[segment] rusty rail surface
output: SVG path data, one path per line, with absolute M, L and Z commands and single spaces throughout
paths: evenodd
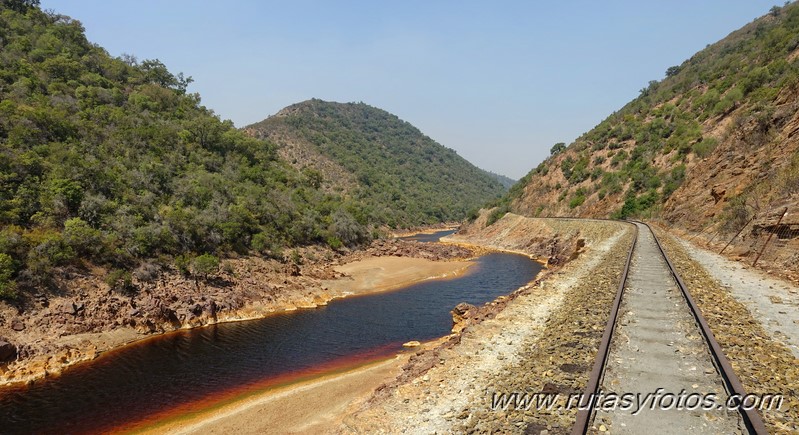
M 708 345 L 715 364 L 723 380 L 728 393 L 743 397 L 747 394 L 743 386 L 704 317 L 690 294 L 686 285 L 681 278 L 653 231 L 655 241 L 691 310 L 694 317 Z M 756 410 L 738 408 L 744 423 L 750 434 L 764 435 L 768 433 L 762 418 Z M 651 230 L 648 225 L 644 224 Z
M 588 398 L 589 401 L 594 402 L 591 398 L 595 396 L 598 391 L 601 380 L 603 375 L 606 362 L 610 351 L 610 346 L 624 291 L 625 286 L 638 236 L 638 229 L 636 225 L 632 241 L 628 252 L 624 269 L 621 276 L 616 296 L 612 305 L 609 319 L 606 325 L 598 351 L 597 357 L 590 375 L 585 392 L 582 399 Z M 580 408 L 578 412 L 576 422 L 572 431 L 573 435 L 581 435 L 586 433 L 590 424 L 593 411 L 593 406 L 588 406 L 584 403 L 580 403 Z
M 708 324 L 689 292 L 687 287 L 679 275 L 654 232 L 648 224 L 641 222 L 652 234 L 659 250 L 664 258 L 694 317 L 707 344 L 715 365 L 721 376 L 728 394 L 740 397 L 746 397 L 746 392 L 720 345 L 717 341 Z M 634 249 L 637 242 L 638 230 L 635 234 L 620 281 L 618 290 L 598 352 L 596 360 L 583 397 L 593 397 L 597 392 L 603 376 L 611 341 L 624 291 Z M 744 410 L 739 407 L 739 411 L 744 424 L 750 434 L 763 435 L 768 433 L 761 417 L 756 410 Z M 581 404 L 581 408 L 578 412 L 576 422 L 572 429 L 572 435 L 581 435 L 586 434 L 590 426 L 594 411 L 593 404 Z

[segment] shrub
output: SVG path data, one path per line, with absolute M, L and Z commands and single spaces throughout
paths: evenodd
M 127 271 L 119 269 L 114 269 L 109 272 L 105 279 L 105 281 L 111 290 L 126 293 L 132 292 L 135 288 L 132 283 L 131 274 Z
M 585 202 L 586 198 L 586 197 L 585 193 L 583 189 L 578 189 L 574 196 L 572 198 L 569 203 L 569 208 L 573 209 L 581 205 Z
M 132 275 L 138 280 L 142 282 L 151 282 L 155 280 L 158 276 L 160 271 L 158 266 L 153 263 L 148 262 L 144 262 L 138 267 L 134 270 Z
M 232 262 L 230 261 L 226 261 L 222 263 L 221 268 L 222 272 L 223 272 L 228 275 L 236 277 L 235 269 Z
M 487 219 L 486 226 L 490 226 L 491 225 L 503 217 L 509 212 L 509 207 L 506 205 L 502 205 L 492 210 Z
M 74 259 L 75 253 L 71 247 L 65 243 L 62 234 L 49 230 L 38 231 L 38 229 L 25 234 L 27 240 L 29 245 L 33 246 L 28 252 L 26 263 L 28 270 L 35 275 L 39 275 L 42 279 L 46 279 L 53 267 L 63 265 Z
M 621 163 L 627 160 L 628 156 L 628 153 L 624 150 L 620 150 L 619 152 L 614 155 L 611 161 L 611 166 L 615 167 L 619 165 Z
M 550 150 L 551 155 L 555 155 L 560 153 L 566 150 L 567 147 L 566 147 L 565 143 L 561 142 L 560 143 L 556 143 Z
M 192 256 L 189 254 L 182 254 L 174 257 L 174 264 L 176 268 L 181 274 L 185 275 L 189 275 L 190 271 L 190 266 L 192 262 Z
M 298 265 L 302 265 L 303 263 L 303 259 L 299 251 L 295 249 L 291 251 L 289 259 L 293 264 Z
M 714 150 L 718 143 L 716 139 L 711 137 L 706 137 L 692 145 L 692 150 L 698 157 L 702 158 L 706 157 Z
M 329 229 L 330 234 L 338 239 L 344 244 L 348 246 L 352 246 L 360 243 L 364 241 L 368 238 L 368 234 L 364 233 L 364 228 L 358 224 L 350 214 L 342 210 L 337 210 L 332 217 L 333 221 Z
M 12 280 L 12 277 L 15 271 L 14 262 L 10 255 L 4 253 L 0 253 L 0 299 L 12 299 L 16 297 L 16 288 L 15 284 Z
M 721 216 L 722 226 L 723 229 L 728 232 L 736 232 L 742 228 L 749 220 L 751 216 L 751 210 L 747 207 L 745 195 L 739 195 L 730 199 L 725 206 Z
M 79 218 L 71 218 L 66 221 L 64 225 L 63 238 L 65 243 L 78 255 L 85 255 L 92 257 L 101 252 L 102 248 L 102 244 L 101 233 L 97 230 L 90 227 L 88 223 Z
M 342 248 L 344 244 L 343 243 L 338 237 L 334 236 L 328 236 L 326 240 L 327 245 L 332 249 L 337 250 L 338 250 Z

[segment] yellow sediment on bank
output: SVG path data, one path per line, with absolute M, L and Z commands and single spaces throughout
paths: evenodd
M 346 264 L 335 268 L 338 272 L 345 273 L 349 277 L 324 281 L 324 285 L 335 293 L 354 294 L 364 294 L 397 289 L 423 280 L 435 278 L 451 278 L 464 274 L 469 267 L 476 263 L 472 261 L 450 261 L 442 262 L 419 258 L 397 257 L 372 257 Z
M 176 434 L 257 434 L 322 433 L 338 426 L 350 407 L 354 407 L 370 397 L 373 391 L 387 380 L 395 378 L 408 358 L 406 353 L 397 357 L 372 363 L 341 373 L 337 373 L 271 390 L 264 393 L 237 400 L 222 407 L 147 429 L 140 432 L 147 434 L 171 433 Z

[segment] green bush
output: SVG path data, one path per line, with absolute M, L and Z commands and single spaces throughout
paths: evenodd
M 698 157 L 703 158 L 708 156 L 716 147 L 718 143 L 716 139 L 711 137 L 707 137 L 693 144 L 692 150 Z
M 105 281 L 111 290 L 126 293 L 132 292 L 135 288 L 132 283 L 132 277 L 130 272 L 128 271 L 118 269 L 114 269 L 109 272 L 105 279 Z
M 96 257 L 102 250 L 102 240 L 101 233 L 97 230 L 90 227 L 86 222 L 79 218 L 71 218 L 66 221 L 64 225 L 63 236 L 64 241 L 77 255 L 86 256 L 90 258 Z
M 11 256 L 4 253 L 0 253 L 0 299 L 12 299 L 17 296 L 15 283 L 11 280 L 15 271 L 15 265 Z
M 190 274 L 190 270 L 193 258 L 190 254 L 182 254 L 174 257 L 174 263 L 175 267 L 181 274 L 186 276 Z
M 558 143 L 556 143 L 550 150 L 550 155 L 556 155 L 561 153 L 567 149 L 566 144 L 562 142 Z
M 575 193 L 575 194 L 571 199 L 569 203 L 569 208 L 573 209 L 581 205 L 585 202 L 586 198 L 585 192 L 581 189 L 578 189 Z
M 509 208 L 506 204 L 498 207 L 491 211 L 487 218 L 486 226 L 490 226 L 503 217 L 509 212 Z
M 328 236 L 326 240 L 327 245 L 331 248 L 335 250 L 337 250 L 341 249 L 344 245 L 343 243 L 338 237 L 334 236 Z

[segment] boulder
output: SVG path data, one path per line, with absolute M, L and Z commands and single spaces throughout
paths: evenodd
M 22 331 L 26 328 L 24 324 L 21 320 L 17 319 L 16 319 L 11 322 L 11 328 L 15 331 Z
M 17 357 L 17 348 L 12 344 L 6 341 L 0 340 L 0 362 L 5 362 L 13 360 Z
M 77 314 L 77 311 L 75 305 L 71 302 L 64 302 L 60 307 L 60 312 L 66 314 L 73 315 Z
M 475 306 L 464 302 L 460 302 L 451 312 L 453 323 L 452 332 L 455 333 L 459 332 L 465 328 L 466 324 L 466 320 L 471 316 L 472 310 L 476 308 Z

